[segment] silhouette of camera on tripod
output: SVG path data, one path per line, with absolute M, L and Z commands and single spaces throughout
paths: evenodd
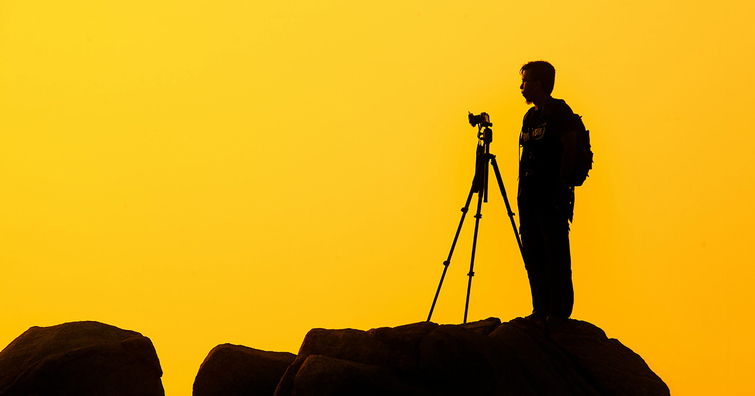
M 470 125 L 478 127 L 478 144 L 476 148 L 476 169 L 471 188 L 464 207 L 462 209 L 462 215 L 447 258 L 443 263 L 444 267 L 438 287 L 427 320 L 430 321 L 447 271 L 467 213 L 474 194 L 478 194 L 477 207 L 470 267 L 464 316 L 464 323 L 467 322 L 468 311 L 475 258 L 481 212 L 483 202 L 487 202 L 487 193 L 489 170 L 491 163 L 495 173 L 501 193 L 503 197 L 520 251 L 522 251 L 522 245 L 514 219 L 514 214 L 509 203 L 495 155 L 490 153 L 490 145 L 492 141 L 492 124 L 488 113 L 483 112 L 478 115 L 469 112 L 468 117 Z

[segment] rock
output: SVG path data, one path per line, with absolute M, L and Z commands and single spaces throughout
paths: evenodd
M 0 396 L 19 396 L 36 395 L 57 396 L 119 395 L 165 396 L 161 381 L 162 371 L 154 346 L 150 340 L 139 333 L 96 322 L 89 321 L 68 323 L 49 327 L 32 327 L 17 338 L 0 352 Z
M 338 330 L 312 329 L 306 336 L 297 358 L 287 370 L 277 388 L 274 395 L 355 395 L 421 395 L 426 392 L 406 381 L 404 377 L 410 378 L 419 374 L 419 365 L 416 347 L 425 336 L 439 325 L 428 322 L 423 322 L 415 325 L 400 326 L 395 328 L 378 328 L 366 332 L 352 329 Z M 327 361 L 334 363 L 330 366 L 322 363 Z M 323 393 L 330 389 L 332 393 Z
M 350 329 L 336 330 L 313 329 L 306 336 L 299 354 L 283 375 L 274 396 L 394 395 L 669 395 L 668 388 L 640 357 L 615 339 L 608 339 L 602 330 L 586 322 L 571 320 L 545 327 L 520 318 L 504 323 L 494 317 L 486 320 L 462 325 L 440 325 L 424 322 L 392 328 L 382 328 L 363 331 Z
M 288 367 L 294 360 L 296 355 L 289 353 L 263 351 L 243 346 L 228 344 L 222 344 L 212 349 L 200 367 L 193 386 L 193 396 L 253 396 L 262 395 L 269 396 L 273 394 L 280 379 Z
M 548 339 L 544 339 L 541 332 L 530 330 L 528 333 L 542 344 L 550 343 L 559 347 L 574 365 L 575 368 L 586 381 L 602 395 L 616 395 L 620 394 L 645 395 L 668 394 L 669 390 L 656 374 L 651 371 L 644 360 L 638 355 L 615 339 L 609 339 L 603 330 L 587 322 L 571 320 L 563 324 L 553 327 Z M 516 319 L 510 325 L 525 329 L 528 323 L 523 319 Z
M 367 396 L 375 395 L 418 396 L 430 395 L 425 391 L 406 383 L 395 377 L 391 371 L 383 367 L 365 364 L 319 355 L 309 355 L 297 370 L 294 385 L 294 395 L 342 396 L 350 396 L 354 395 Z

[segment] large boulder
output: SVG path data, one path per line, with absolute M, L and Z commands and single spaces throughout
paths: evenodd
M 271 396 L 274 392 L 277 385 L 287 368 L 294 360 L 296 355 L 283 352 L 269 352 L 238 345 L 222 344 L 212 349 L 200 367 L 193 386 L 193 396 Z
M 162 370 L 154 346 L 150 340 L 139 333 L 96 322 L 89 321 L 68 323 L 49 327 L 33 327 L 22 334 L 0 352 L 0 396 L 20 396 L 35 395 L 58 396 L 86 396 L 90 395 L 123 396 L 131 395 L 150 396 L 164 396 L 164 390 L 161 382 Z
M 313 329 L 307 334 L 296 359 L 287 370 L 276 389 L 275 396 L 346 395 L 613 395 L 669 395 L 668 387 L 647 365 L 642 358 L 616 340 L 607 338 L 602 330 L 586 322 L 571 320 L 548 326 L 521 318 L 504 323 L 494 317 L 486 320 L 462 325 L 440 325 L 424 322 L 392 328 L 381 328 L 364 331 L 350 329 L 338 330 Z

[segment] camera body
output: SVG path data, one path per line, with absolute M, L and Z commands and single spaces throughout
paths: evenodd
M 473 127 L 479 124 L 481 128 L 482 127 L 491 127 L 492 125 L 489 115 L 485 112 L 483 112 L 478 115 L 474 115 L 473 113 L 469 112 L 468 116 L 469 122 Z

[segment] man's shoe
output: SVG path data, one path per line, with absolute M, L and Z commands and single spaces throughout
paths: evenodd
M 551 314 L 546 317 L 545 321 L 547 326 L 549 330 L 553 330 L 562 327 L 567 324 L 569 320 L 568 318 L 564 318 L 560 316 Z
M 535 326 L 541 328 L 545 328 L 546 326 L 546 320 L 547 316 L 546 315 L 536 311 L 533 312 L 533 313 L 525 317 L 524 319 L 531 323 Z
M 543 313 L 541 313 L 537 311 L 533 311 L 530 315 L 527 316 L 523 319 L 532 320 L 546 320 L 544 319 L 548 316 Z

